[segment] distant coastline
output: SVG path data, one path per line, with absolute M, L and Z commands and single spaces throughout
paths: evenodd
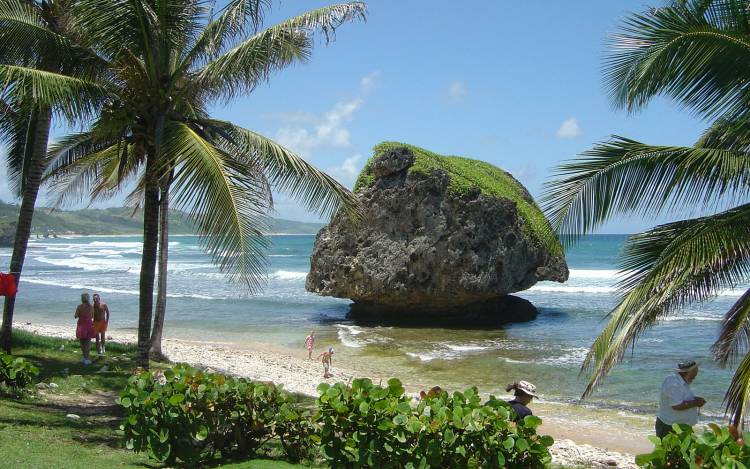
M 118 207 L 99 209 L 84 209 L 67 211 L 38 207 L 33 220 L 31 239 L 76 236 L 121 236 L 142 235 L 143 226 L 142 212 L 126 207 Z M 266 235 L 308 235 L 317 233 L 325 224 L 304 222 L 271 217 Z M 11 247 L 15 236 L 15 225 L 18 215 L 19 206 L 0 202 L 0 246 Z M 169 219 L 170 229 L 170 236 L 183 235 L 188 236 L 195 235 L 196 231 L 187 213 L 171 210 Z

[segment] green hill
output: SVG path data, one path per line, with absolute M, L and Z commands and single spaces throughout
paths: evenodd
M 37 207 L 32 227 L 32 234 L 41 236 L 54 234 L 59 235 L 68 234 L 97 235 L 142 234 L 142 212 L 123 207 L 100 209 L 85 209 L 69 211 L 56 210 L 52 212 L 49 208 Z M 269 233 L 306 234 L 315 234 L 324 225 L 317 223 L 307 223 L 281 219 L 273 219 Z M 192 224 L 182 212 L 176 211 L 170 211 L 170 234 L 194 234 L 195 230 Z M 0 230 L 9 228 L 17 219 L 19 206 L 0 202 Z

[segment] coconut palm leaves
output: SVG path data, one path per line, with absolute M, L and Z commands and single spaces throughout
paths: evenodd
M 557 178 L 548 184 L 544 205 L 553 225 L 569 243 L 615 216 L 626 214 L 653 215 L 676 208 L 696 209 L 714 214 L 663 225 L 631 237 L 626 243 L 621 261 L 624 275 L 619 284 L 620 299 L 585 360 L 581 370 L 592 373 L 583 397 L 590 395 L 645 330 L 686 304 L 707 301 L 722 291 L 750 282 L 750 116 L 746 104 L 750 95 L 750 14 L 745 1 L 721 0 L 681 1 L 629 17 L 612 43 L 612 52 L 605 63 L 605 77 L 615 103 L 630 110 L 640 109 L 655 95 L 666 95 L 704 117 L 716 120 L 693 147 L 653 146 L 616 136 L 555 169 Z M 743 423 L 750 395 L 750 292 L 746 292 L 726 314 L 721 334 L 712 350 L 721 365 L 741 359 L 724 401 L 734 423 Z
M 272 206 L 271 188 L 283 190 L 315 211 L 328 215 L 342 206 L 351 211 L 355 203 L 351 194 L 337 182 L 281 146 L 256 133 L 230 123 L 210 119 L 207 110 L 215 101 L 224 102 L 249 91 L 268 79 L 272 73 L 292 63 L 307 60 L 312 50 L 314 33 L 323 33 L 328 40 L 342 23 L 365 18 L 365 5 L 359 1 L 321 8 L 260 31 L 266 0 L 233 0 L 214 14 L 213 5 L 197 0 L 79 0 L 72 4 L 70 24 L 80 40 L 38 39 L 31 20 L 22 21 L 15 10 L 9 15 L 16 29 L 25 31 L 25 44 L 40 55 L 45 47 L 59 49 L 60 56 L 83 56 L 88 67 L 75 74 L 65 68 L 40 70 L 34 62 L 0 64 L 0 83 L 4 83 L 10 97 L 23 97 L 56 107 L 65 115 L 78 115 L 91 122 L 87 131 L 62 139 L 50 152 L 47 176 L 57 191 L 59 204 L 90 194 L 95 198 L 111 195 L 127 180 L 137 181 L 129 200 L 144 208 L 144 246 L 140 281 L 139 364 L 146 367 L 158 228 L 160 190 L 168 188 L 176 207 L 186 210 L 195 222 L 205 246 L 221 270 L 255 290 L 262 280 L 265 217 Z

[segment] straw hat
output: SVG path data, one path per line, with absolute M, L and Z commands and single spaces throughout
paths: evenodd
M 510 385 L 506 388 L 507 391 L 514 390 L 519 391 L 523 393 L 532 397 L 538 397 L 538 394 L 536 392 L 536 386 L 531 383 L 522 380 L 514 383 Z
M 697 361 L 693 360 L 689 360 L 682 362 L 678 363 L 675 369 L 675 371 L 683 373 L 685 373 L 689 372 L 698 367 Z

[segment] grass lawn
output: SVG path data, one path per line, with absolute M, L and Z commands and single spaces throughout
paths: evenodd
M 58 386 L 53 389 L 41 389 L 34 393 L 20 397 L 0 396 L 0 467 L 27 468 L 160 467 L 149 461 L 145 454 L 137 454 L 124 448 L 122 440 L 116 433 L 122 415 L 114 400 L 133 369 L 135 348 L 112 343 L 107 346 L 108 357 L 96 359 L 93 365 L 86 366 L 80 363 L 81 354 L 76 341 L 46 338 L 22 332 L 15 332 L 13 354 L 29 359 L 41 369 L 36 382 L 54 383 Z M 268 459 L 227 463 L 217 462 L 213 467 L 244 469 L 280 469 L 306 467 Z M 66 418 L 68 414 L 79 415 L 79 419 Z

